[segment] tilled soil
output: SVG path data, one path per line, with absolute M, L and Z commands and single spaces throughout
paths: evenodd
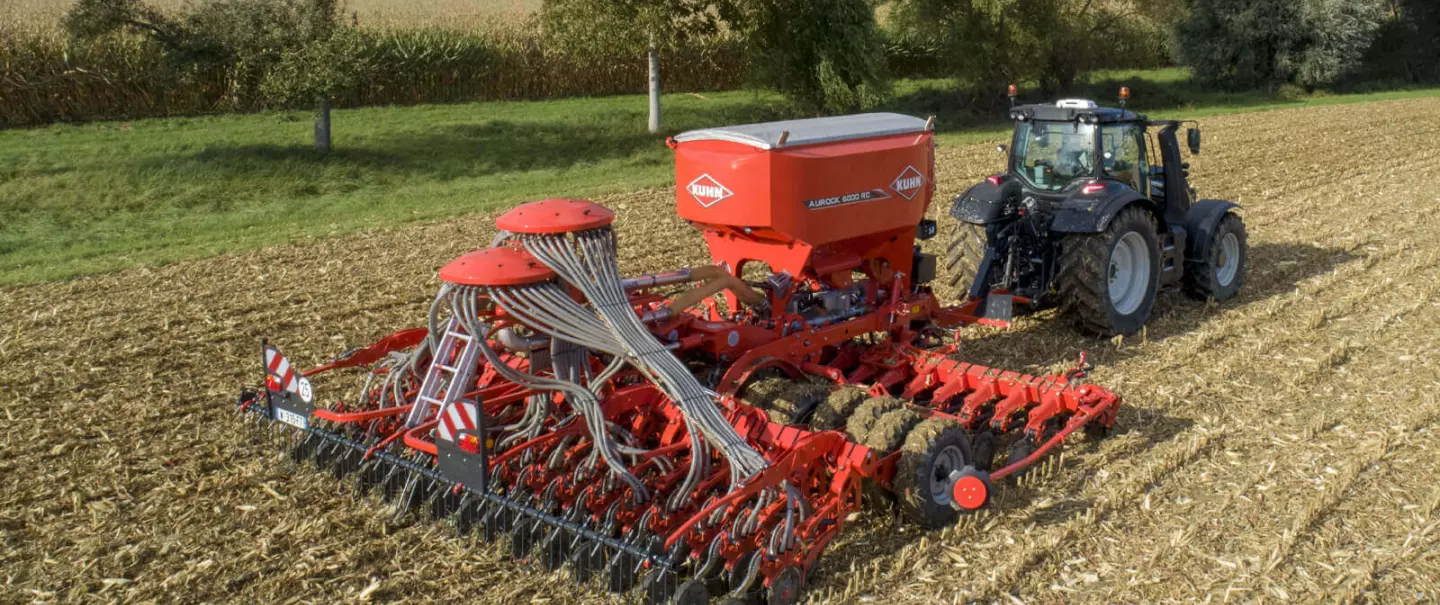
M 1440 98 L 1236 114 L 1205 120 L 1205 154 L 1191 160 L 1200 193 L 1241 202 L 1250 236 L 1249 274 L 1240 299 L 1215 306 L 1164 293 L 1146 335 L 1118 342 L 1084 337 L 1051 311 L 1023 318 L 1013 330 L 969 329 L 959 355 L 967 361 L 1017 370 L 1059 371 L 1087 349 L 1098 366 L 1091 379 L 1125 396 L 1117 432 L 1101 442 L 1080 440 L 1040 473 L 1003 488 L 992 507 L 945 531 L 925 532 L 897 523 L 886 507 L 869 507 L 825 554 L 811 578 L 811 597 L 834 602 L 898 602 L 1434 601 L 1440 598 L 1440 433 L 1440 356 L 1440 221 Z M 494 549 L 423 523 L 391 524 L 374 500 L 356 500 L 334 479 L 287 466 L 241 431 L 230 413 L 238 388 L 258 383 L 259 338 L 269 336 L 304 366 L 423 320 L 440 264 L 491 241 L 491 216 L 477 216 L 0 292 L 0 603 L 587 602 L 608 597 L 508 560 Z M 658 270 L 705 261 L 703 242 L 673 211 L 669 190 L 649 190 L 597 200 L 618 211 L 625 269 Z M 941 195 L 932 212 L 945 224 L 949 197 L 1002 164 L 991 143 L 940 149 Z

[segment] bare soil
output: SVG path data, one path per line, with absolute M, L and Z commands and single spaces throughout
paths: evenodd
M 1088 339 L 1050 311 L 1023 319 L 1014 330 L 967 330 L 960 355 L 967 361 L 1018 370 L 1059 371 L 1087 349 L 1099 366 L 1091 378 L 1125 396 L 1118 432 L 1103 441 L 1078 441 L 1041 473 L 1003 488 L 993 507 L 943 531 L 925 532 L 898 523 L 880 506 L 865 511 L 823 558 L 811 581 L 813 598 L 840 603 L 1286 601 L 1432 602 L 1440 598 L 1440 433 L 1440 355 L 1440 221 L 1440 98 L 1218 116 L 1205 122 L 1205 153 L 1191 161 L 1200 193 L 1241 202 L 1250 235 L 1249 275 L 1240 299 L 1216 306 L 1162 294 L 1147 335 L 1116 341 Z M 513 562 L 487 547 L 420 523 L 391 525 L 372 500 L 355 500 L 331 478 L 286 466 L 238 428 L 230 413 L 239 386 L 258 383 L 259 338 L 269 336 L 304 366 L 422 320 L 441 264 L 491 240 L 490 216 L 472 217 L 0 292 L 0 603 L 95 603 L 587 602 L 608 597 Z M 599 200 L 619 212 L 625 268 L 635 272 L 704 261 L 701 239 L 673 213 L 670 191 L 653 189 Z M 944 225 L 949 196 L 1002 164 L 991 143 L 941 149 L 938 216 Z

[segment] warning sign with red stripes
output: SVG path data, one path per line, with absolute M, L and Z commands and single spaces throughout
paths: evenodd
M 465 400 L 461 400 L 450 404 L 441 411 L 439 423 L 437 427 L 437 438 L 454 443 L 460 431 L 474 431 L 477 425 L 478 409 L 476 404 Z
M 264 358 L 267 386 L 274 391 L 283 391 L 296 394 L 306 403 L 310 403 L 313 398 L 313 392 L 309 381 L 298 374 L 288 359 L 277 348 L 267 345 L 264 351 Z

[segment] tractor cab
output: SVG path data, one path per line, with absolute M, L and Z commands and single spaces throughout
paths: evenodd
M 1176 135 L 1180 123 L 1173 121 L 1149 121 L 1146 116 L 1123 108 L 1101 107 L 1089 100 L 1067 99 L 1053 103 L 1013 106 L 1009 114 L 1016 124 L 1011 144 L 1006 176 L 1013 179 L 1023 193 L 1045 201 L 1060 202 L 1072 197 L 1092 198 L 1100 194 L 1124 194 L 1146 198 L 1162 210 L 1167 222 L 1181 220 L 1193 201 L 1193 192 L 1188 185 L 1188 165 L 1181 160 Z M 1192 155 L 1199 152 L 1199 130 L 1192 128 L 1188 138 Z M 1173 199 L 1167 194 L 1168 190 L 1177 192 Z
M 1182 288 L 1197 298 L 1225 300 L 1236 295 L 1243 275 L 1244 231 L 1234 203 L 1221 200 L 1197 200 L 1176 136 L 1183 121 L 1150 119 L 1125 107 L 1130 91 L 1121 88 L 1119 108 L 1102 107 L 1086 99 L 1063 99 L 1053 103 L 1015 105 L 1012 85 L 1009 117 L 1016 123 L 1007 155 L 1006 170 L 970 187 L 955 200 L 950 214 L 958 221 L 946 258 L 951 284 L 963 288 L 963 296 L 984 304 L 986 319 L 1008 320 L 1015 296 L 1035 307 L 1054 301 L 1073 310 L 1086 330 L 1100 334 L 1133 333 L 1144 327 L 1157 291 Z M 1199 129 L 1189 128 L 1186 142 L 1192 155 L 1199 152 Z

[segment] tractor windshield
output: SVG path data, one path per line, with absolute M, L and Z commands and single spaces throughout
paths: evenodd
M 1077 177 L 1093 175 L 1093 162 L 1095 125 L 1076 122 L 1025 122 L 1018 123 L 1014 141 L 1014 151 L 1011 169 L 1034 187 L 1057 192 Z

